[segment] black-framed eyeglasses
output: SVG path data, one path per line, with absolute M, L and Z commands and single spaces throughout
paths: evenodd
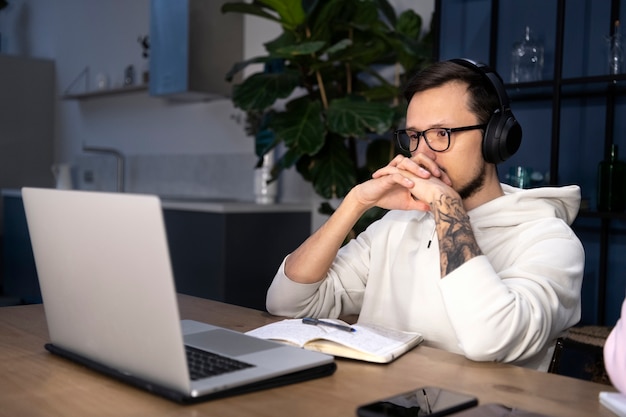
M 399 147 L 404 151 L 412 153 L 418 148 L 419 142 L 421 137 L 424 137 L 425 141 L 429 148 L 436 152 L 442 152 L 447 150 L 450 145 L 450 134 L 454 132 L 474 130 L 477 129 L 484 129 L 487 124 L 476 125 L 453 128 L 431 128 L 421 132 L 409 129 L 396 130 L 394 133 Z

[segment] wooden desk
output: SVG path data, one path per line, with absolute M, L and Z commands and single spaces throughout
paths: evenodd
M 355 416 L 357 405 L 424 385 L 440 386 L 472 394 L 478 397 L 481 403 L 497 402 L 555 416 L 570 417 L 615 416 L 598 403 L 598 393 L 611 387 L 576 379 L 543 373 L 509 365 L 472 362 L 460 356 L 421 345 L 388 366 L 338 359 L 338 369 L 334 375 L 293 385 L 186 406 L 182 406 L 101 375 L 48 353 L 43 346 L 48 336 L 42 305 L 0 307 L 0 416 L 20 417 L 89 416 L 141 417 L 150 416 L 218 416 L 222 417 L 261 416 L 273 417 L 288 416 Z M 267 313 L 189 296 L 179 295 L 181 317 L 209 322 L 244 332 L 277 319 Z

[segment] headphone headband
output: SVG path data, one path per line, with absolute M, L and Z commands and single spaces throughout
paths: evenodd
M 502 80 L 499 74 L 486 64 L 465 58 L 458 58 L 449 60 L 475 71 L 478 70 L 489 82 L 494 88 L 497 93 L 501 109 L 510 108 L 510 101 Z

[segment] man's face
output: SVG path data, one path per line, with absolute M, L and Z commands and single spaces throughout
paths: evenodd
M 450 147 L 445 152 L 435 152 L 429 148 L 424 139 L 421 138 L 417 149 L 412 155 L 414 159 L 420 153 L 435 161 L 440 168 L 447 173 L 452 182 L 452 186 L 464 200 L 481 189 L 485 180 L 486 164 L 482 155 L 482 130 L 473 130 L 450 133 Z M 477 117 L 467 107 L 469 95 L 466 84 L 459 82 L 450 82 L 439 87 L 416 93 L 408 104 L 406 128 L 419 131 L 437 127 L 444 128 L 455 128 L 479 124 Z

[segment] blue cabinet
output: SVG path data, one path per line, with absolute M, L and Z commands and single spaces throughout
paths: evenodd
M 3 233 L 2 238 L 3 242 L 2 247 L 2 295 L 10 297 L 18 302 L 27 304 L 36 303 L 41 303 L 41 295 L 33 255 L 30 238 L 28 232 L 23 203 L 19 192 L 3 193 L 2 205 Z
M 267 289 L 284 257 L 299 246 L 311 233 L 311 210 L 307 207 L 293 207 L 277 205 L 270 208 L 249 204 L 252 210 L 237 210 L 238 203 L 231 210 L 204 211 L 170 208 L 165 204 L 164 214 L 177 289 L 179 292 L 253 308 L 264 310 Z

